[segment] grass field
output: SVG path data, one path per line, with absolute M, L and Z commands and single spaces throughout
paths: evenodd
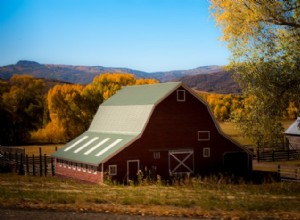
M 101 185 L 84 183 L 56 177 L 47 177 L 19 176 L 15 174 L 0 174 L 0 208 L 18 208 L 86 212 L 106 212 L 120 214 L 176 216 L 198 217 L 202 219 L 210 218 L 225 219 L 300 219 L 300 184 L 291 182 L 273 183 L 267 183 L 259 185 L 249 184 L 245 184 L 241 179 L 240 184 L 226 184 L 221 182 L 215 177 L 208 179 L 189 179 L 184 182 L 180 182 L 172 186 L 163 185 L 159 182 L 151 185 L 145 184 L 138 186 L 129 186 L 106 184 Z M 31 155 L 39 155 L 39 146 L 42 150 L 42 154 L 50 154 L 54 152 L 56 147 L 60 149 L 63 145 L 35 145 L 31 146 L 24 146 L 26 154 Z M 243 138 L 239 132 L 235 130 L 232 123 L 227 122 L 219 124 L 226 134 L 243 144 L 252 144 L 249 140 Z M 276 168 L 275 164 L 270 163 L 270 167 L 262 167 L 267 170 Z M 286 122 L 286 127 L 290 124 Z M 293 164 L 296 162 L 286 162 Z
M 172 186 L 164 186 L 159 183 L 152 185 L 129 186 L 117 185 L 98 185 L 83 183 L 55 177 L 45 177 L 19 176 L 11 174 L 0 174 L 0 208 L 15 208 L 38 209 L 56 210 L 86 212 L 103 212 L 144 215 L 190 216 L 203 218 L 246 219 L 300 219 L 300 184 L 294 183 L 272 183 L 260 185 L 246 184 L 233 185 L 233 184 L 219 184 L 212 179 L 208 182 L 203 180 L 191 180 Z

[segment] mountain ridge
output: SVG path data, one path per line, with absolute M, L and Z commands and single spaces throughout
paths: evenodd
M 63 81 L 70 83 L 85 84 L 92 82 L 93 78 L 98 75 L 109 72 L 126 73 L 134 74 L 136 78 L 155 78 L 162 82 L 175 81 L 182 81 L 190 87 L 199 90 L 223 93 L 235 93 L 239 90 L 236 89 L 236 83 L 234 83 L 230 74 L 222 69 L 222 67 L 215 65 L 198 67 L 193 69 L 185 70 L 162 71 L 158 72 L 147 72 L 121 67 L 88 66 L 78 65 L 79 66 L 60 64 L 41 64 L 35 61 L 21 60 L 15 64 L 3 66 L 0 67 L 0 79 L 8 80 L 13 74 L 28 74 L 38 78 L 42 78 Z M 229 86 L 226 90 L 226 85 Z

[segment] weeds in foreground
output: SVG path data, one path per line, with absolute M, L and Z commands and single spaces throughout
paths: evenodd
M 66 205 L 70 205 L 78 207 L 97 207 L 100 205 L 129 206 L 127 207 L 146 206 L 152 206 L 169 209 L 170 207 L 188 209 L 194 210 L 198 209 L 210 211 L 215 210 L 219 210 L 230 211 L 235 210 L 243 212 L 246 211 L 263 211 L 267 212 L 272 211 L 289 211 L 300 212 L 300 184 L 296 183 L 268 183 L 259 185 L 242 183 L 240 184 L 224 183 L 219 181 L 218 178 L 205 178 L 173 179 L 172 185 L 168 184 L 163 184 L 159 177 L 155 183 L 150 184 L 144 181 L 136 185 L 132 184 L 127 186 L 121 185 L 114 183 L 110 185 L 102 185 L 82 183 L 66 179 L 61 179 L 54 177 L 42 177 L 20 176 L 9 174 L 0 174 L 0 206 L 5 207 L 17 204 L 22 204 L 23 206 L 35 204 L 41 206 Z

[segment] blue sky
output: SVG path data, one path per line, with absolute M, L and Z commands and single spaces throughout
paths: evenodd
M 30 60 L 45 64 L 57 64 L 80 65 L 114 67 L 126 67 L 149 72 L 182 69 L 189 69 L 209 65 L 227 65 L 230 54 L 224 43 L 218 40 L 221 35 L 221 31 L 215 27 L 215 23 L 208 10 L 209 0 L 0 0 L 0 66 L 14 64 L 19 60 Z

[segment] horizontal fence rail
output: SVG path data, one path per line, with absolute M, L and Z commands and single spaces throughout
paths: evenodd
M 278 172 L 280 176 L 281 181 L 293 181 L 300 182 L 300 167 L 298 166 L 288 166 L 278 165 Z
M 262 151 L 258 150 L 257 153 L 257 160 L 260 161 L 264 161 L 268 162 L 273 161 L 278 161 L 295 160 L 299 160 L 300 158 L 300 152 L 296 150 L 280 150 Z
M 31 156 L 25 155 L 22 153 L 15 153 L 3 151 L 0 150 L 0 170 L 3 172 L 15 172 L 21 175 L 48 176 L 50 175 L 53 176 L 55 175 L 55 163 L 54 159 L 50 156 L 45 154 L 43 156 L 40 149 L 40 154 L 37 156 L 33 155 Z

